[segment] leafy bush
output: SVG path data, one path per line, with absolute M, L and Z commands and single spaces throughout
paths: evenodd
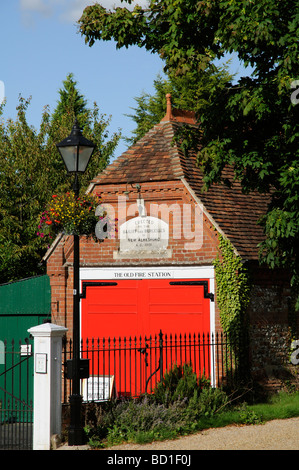
M 240 406 L 239 410 L 240 422 L 243 424 L 259 424 L 262 422 L 262 418 L 253 410 L 248 408 L 247 404 L 245 403 Z
M 219 389 L 208 387 L 201 389 L 200 395 L 196 390 L 193 396 L 189 401 L 188 408 L 187 412 L 190 418 L 196 420 L 203 416 L 207 417 L 211 417 L 228 403 L 228 399 L 226 393 Z
M 140 443 L 151 442 L 155 440 L 171 439 L 207 428 L 214 427 L 222 427 L 233 423 L 252 424 L 258 424 L 271 419 L 280 419 L 284 417 L 298 416 L 298 402 L 299 394 L 276 397 L 272 403 L 249 405 L 245 402 L 233 407 L 229 404 L 229 400 L 225 393 L 219 389 L 206 387 L 194 389 L 191 399 L 180 399 L 167 405 L 160 403 L 151 395 L 145 396 L 139 399 L 134 399 L 110 402 L 103 404 L 89 404 L 89 409 L 86 416 L 90 423 L 85 427 L 89 440 L 89 445 L 96 448 L 109 446 L 128 441 Z
M 87 426 L 86 430 L 89 436 L 89 444 L 97 447 L 102 446 L 101 442 L 104 438 L 109 445 L 120 443 L 124 441 L 149 442 L 154 440 L 169 439 L 195 431 L 200 428 L 199 423 L 200 418 L 213 416 L 216 411 L 228 402 L 225 393 L 218 389 L 210 388 L 208 380 L 204 378 L 198 380 L 189 363 L 182 366 L 174 365 L 171 370 L 166 371 L 162 380 L 155 388 L 153 394 L 144 396 L 138 399 L 124 400 L 102 406 L 100 412 L 94 413 L 96 426 Z
M 117 409 L 117 403 L 111 400 L 110 402 L 98 404 L 93 402 L 86 405 L 85 412 L 85 425 L 84 429 L 87 436 L 89 440 L 89 445 L 97 447 L 101 447 L 101 441 L 107 438 L 109 428 L 113 426 L 115 410 Z
M 96 447 L 100 447 L 103 439 L 109 444 L 116 444 L 125 441 L 149 442 L 153 440 L 174 438 L 182 432 L 188 425 L 184 401 L 179 401 L 167 407 L 163 404 L 156 404 L 148 395 L 140 399 L 134 399 L 121 401 L 106 409 L 104 413 L 100 413 L 98 417 L 96 426 L 86 425 L 85 430 L 89 439 L 89 444 Z
M 194 394 L 194 392 L 200 393 L 201 389 L 209 384 L 208 380 L 204 378 L 198 380 L 196 375 L 193 371 L 191 363 L 178 366 L 175 363 L 169 371 L 166 371 L 161 381 L 156 386 L 153 392 L 153 396 L 157 403 L 160 403 L 168 406 L 179 400 L 189 401 Z
M 130 440 L 139 435 L 145 436 L 149 434 L 152 440 L 154 435 L 156 439 L 163 435 L 163 432 L 166 428 L 173 437 L 187 424 L 184 414 L 184 406 L 181 401 L 167 408 L 164 404 L 159 404 L 153 403 L 150 397 L 145 396 L 140 400 L 134 400 L 124 403 L 117 407 L 113 428 L 108 431 L 108 440 L 115 440 L 115 434 L 121 435 L 123 439 Z

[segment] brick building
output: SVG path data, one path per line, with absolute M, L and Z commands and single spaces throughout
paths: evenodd
M 176 129 L 184 123 L 196 126 L 193 114 L 172 109 L 169 96 L 165 117 L 134 145 L 121 155 L 90 183 L 89 191 L 100 194 L 111 218 L 117 218 L 118 233 L 99 243 L 81 236 L 80 247 L 80 277 L 83 296 L 81 303 L 81 337 L 100 337 L 142 334 L 154 334 L 161 329 L 168 332 L 214 332 L 220 329 L 219 313 L 213 263 L 217 255 L 219 233 L 229 239 L 236 252 L 249 267 L 253 281 L 251 301 L 248 309 L 252 350 L 252 368 L 257 374 L 270 373 L 284 362 L 290 349 L 290 292 L 287 276 L 282 272 L 259 267 L 257 246 L 263 239 L 263 232 L 256 222 L 267 208 L 267 197 L 257 194 L 243 195 L 239 183 L 234 182 L 231 187 L 216 184 L 207 192 L 202 191 L 202 176 L 193 155 L 185 155 L 173 141 Z M 55 241 L 45 256 L 52 292 L 52 321 L 72 330 L 72 300 L 73 291 L 72 254 L 72 238 L 61 235 Z M 227 170 L 227 178 L 232 179 L 232 174 Z

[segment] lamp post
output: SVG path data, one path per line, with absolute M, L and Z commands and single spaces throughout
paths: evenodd
M 81 411 L 82 397 L 80 393 L 80 379 L 85 377 L 82 373 L 82 359 L 80 359 L 80 296 L 79 273 L 80 254 L 79 247 L 79 234 L 73 234 L 73 336 L 73 359 L 68 362 L 67 376 L 72 379 L 72 394 L 70 397 L 70 424 L 68 440 L 69 445 L 83 445 L 83 429 L 81 421 Z M 67 169 L 68 173 L 75 175 L 73 189 L 77 199 L 80 190 L 78 174 L 84 173 L 94 150 L 94 144 L 83 136 L 76 118 L 70 135 L 59 143 L 56 146 L 61 155 Z

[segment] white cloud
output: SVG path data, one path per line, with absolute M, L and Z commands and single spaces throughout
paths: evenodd
M 20 8 L 24 18 L 28 23 L 33 14 L 39 14 L 45 17 L 57 16 L 60 20 L 74 23 L 78 21 L 81 16 L 83 11 L 86 6 L 92 5 L 95 3 L 100 3 L 105 9 L 112 9 L 115 7 L 125 7 L 129 9 L 133 8 L 137 4 L 144 7 L 148 4 L 148 0 L 134 0 L 132 4 L 130 5 L 125 2 L 121 2 L 120 0 L 99 0 L 98 2 L 95 0 L 19 0 Z
M 73 23 L 78 21 L 82 14 L 85 7 L 93 4 L 97 2 L 90 0 L 70 0 L 66 2 L 63 8 L 61 8 L 61 13 L 59 16 L 60 19 L 64 21 L 71 22 Z
M 62 18 L 67 21 L 74 22 L 78 21 L 81 16 L 83 11 L 86 6 L 92 5 L 96 3 L 100 3 L 104 8 L 108 9 L 112 9 L 115 7 L 125 7 L 129 9 L 133 9 L 136 4 L 138 4 L 143 7 L 144 7 L 148 4 L 148 0 L 134 0 L 131 5 L 125 2 L 121 2 L 120 0 L 101 0 L 97 1 L 93 0 L 71 0 L 67 2 L 67 5 L 62 15 Z
M 43 15 L 44 16 L 51 16 L 53 12 L 51 5 L 51 0 L 47 2 L 43 0 L 20 0 L 20 8 L 22 12 L 26 13 L 35 12 Z

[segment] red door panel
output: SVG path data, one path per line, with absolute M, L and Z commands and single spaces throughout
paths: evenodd
M 119 283 L 115 286 L 91 286 L 86 289 L 86 298 L 82 300 L 82 338 L 101 338 L 130 336 L 133 332 L 137 332 L 140 328 L 138 320 L 138 281 L 133 280 L 129 280 L 124 283 Z
M 91 375 L 115 376 L 116 392 L 121 395 L 131 395 L 136 396 L 145 391 L 144 386 L 152 368 L 147 363 L 146 348 L 140 344 L 140 338 L 153 338 L 162 330 L 164 338 L 170 338 L 170 334 L 177 336 L 192 333 L 210 333 L 210 299 L 204 297 L 204 285 L 189 285 L 187 280 L 155 280 L 143 279 L 141 280 L 121 280 L 107 286 L 104 281 L 97 285 L 92 285 L 94 281 L 88 281 L 91 285 L 86 288 L 86 296 L 81 301 L 82 314 L 81 333 L 84 345 L 86 339 L 100 338 L 101 350 L 100 354 L 92 351 L 93 346 L 89 346 L 89 350 L 84 352 L 84 357 L 92 358 L 93 370 L 89 371 Z M 192 362 L 192 358 L 167 355 L 167 347 L 163 353 L 163 366 L 164 370 L 177 360 L 181 363 Z M 199 366 L 199 370 L 207 369 L 204 360 Z M 160 352 L 156 349 L 156 361 Z M 180 355 L 184 354 L 184 350 L 180 349 Z M 105 344 L 101 342 L 105 337 Z
M 147 329 L 151 334 L 159 332 L 161 330 L 166 333 L 179 334 L 198 332 L 209 332 L 209 328 L 210 317 L 209 313 L 210 301 L 204 298 L 204 290 L 203 286 L 184 285 L 171 285 L 169 281 L 163 280 L 159 280 L 158 282 L 150 281 L 148 286 L 149 296 L 147 320 Z
M 204 287 L 200 285 L 187 285 L 174 285 L 168 280 L 123 280 L 119 281 L 113 286 L 91 286 L 86 289 L 86 298 L 82 300 L 82 338 L 101 337 L 117 337 L 156 334 L 161 330 L 165 333 L 176 333 L 203 332 L 208 333 L 210 329 L 210 299 L 204 297 Z M 177 280 L 183 282 L 185 280 Z

